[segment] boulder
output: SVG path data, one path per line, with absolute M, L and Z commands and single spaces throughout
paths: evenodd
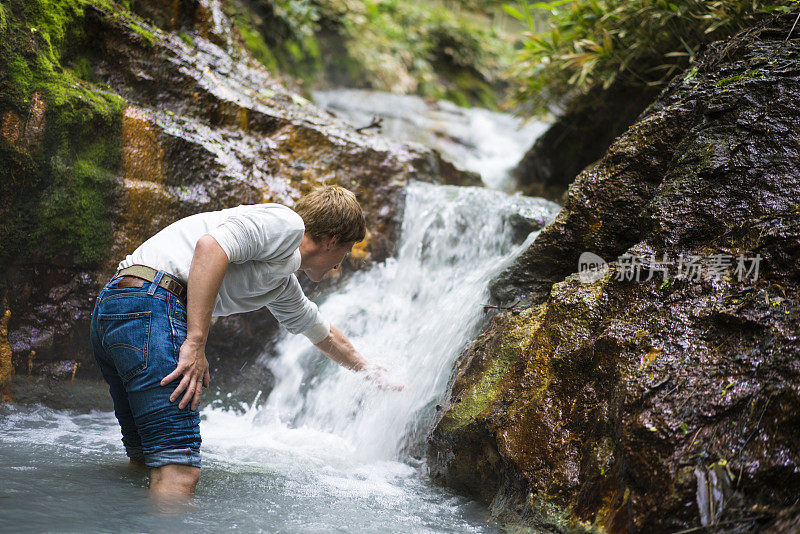
M 550 127 L 537 139 L 511 173 L 516 182 L 516 188 L 524 194 L 544 197 L 560 203 L 569 185 L 584 168 L 602 157 L 614 140 L 635 122 L 637 118 L 658 95 L 659 90 L 651 86 L 638 87 L 617 83 L 606 89 L 596 88 L 569 101 Z
M 88 326 L 95 296 L 115 270 L 117 263 L 155 232 L 184 216 L 246 203 L 279 202 L 292 206 L 301 195 L 320 183 L 337 183 L 355 192 L 364 207 L 369 229 L 367 241 L 359 246 L 355 268 L 391 254 L 402 220 L 404 183 L 412 179 L 453 183 L 476 178 L 460 171 L 431 150 L 389 142 L 370 132 L 363 133 L 291 91 L 250 57 L 216 0 L 162 2 L 142 0 L 133 3 L 136 14 L 110 2 L 66 2 L 48 16 L 54 27 L 31 29 L 41 3 L 15 0 L 4 7 L 3 34 L 11 45 L 0 48 L 0 62 L 10 68 L 0 79 L 4 88 L 0 102 L 0 159 L 10 178 L 0 189 L 3 238 L 14 239 L 2 256 L 0 303 L 12 312 L 7 333 L 17 369 L 74 378 L 74 362 L 79 376 L 97 376 L 88 341 Z M 209 355 L 214 370 L 223 359 L 228 367 L 239 369 L 262 352 L 278 326 L 265 310 L 244 318 L 218 319 L 212 328 Z M 36 75 L 47 80 L 43 90 L 29 95 L 25 90 L 36 85 Z M 34 82 L 18 74 L 27 60 Z M 233 334 L 237 338 L 236 351 L 230 348 Z M 45 56 L 52 64 L 33 61 Z M 47 31 L 50 37 L 36 40 Z
M 494 518 L 547 531 L 670 532 L 708 527 L 740 532 L 769 528 L 783 532 L 797 521 L 796 499 L 800 491 L 800 258 L 800 109 L 800 35 L 790 33 L 798 15 L 785 13 L 709 47 L 695 67 L 676 77 L 632 127 L 615 140 L 602 159 L 585 169 L 569 188 L 564 209 L 493 287 L 499 302 L 519 301 L 515 308 L 495 317 L 490 327 L 461 355 L 429 438 L 428 465 L 433 478 L 489 502 Z M 585 251 L 601 257 L 598 270 L 578 269 Z

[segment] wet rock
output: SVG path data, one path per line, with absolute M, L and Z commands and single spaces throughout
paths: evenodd
M 109 394 L 107 384 L 101 380 L 66 379 L 56 378 L 46 375 L 39 376 L 17 376 L 14 382 L 15 397 L 14 402 L 16 406 L 25 405 L 41 405 L 60 410 L 70 410 L 80 413 L 84 413 L 94 410 L 113 411 L 113 403 Z
M 32 95 L 29 109 L 24 123 L 17 114 L 10 110 L 5 111 L 0 126 L 2 137 L 18 149 L 24 151 L 37 151 L 42 141 L 45 124 L 45 114 L 47 110 L 47 103 L 39 91 Z
M 11 314 L 10 310 L 6 310 L 0 320 L 0 400 L 9 401 L 13 399 L 13 391 L 12 384 L 14 376 L 14 369 L 12 361 L 12 351 L 8 339 L 8 324 Z
M 585 167 L 602 157 L 614 140 L 634 123 L 638 117 L 658 94 L 659 90 L 649 87 L 628 87 L 618 83 L 605 90 L 599 89 L 573 99 L 555 121 L 535 142 L 512 172 L 517 188 L 526 195 L 540 196 L 556 201 L 560 201 L 568 186 Z
M 800 530 L 800 509 L 796 506 L 791 509 L 784 510 L 779 513 L 777 518 L 774 522 L 763 529 L 763 532 L 771 534 L 789 534 Z
M 184 0 L 172 2 L 139 1 L 132 3 L 138 16 L 113 3 L 90 3 L 71 24 L 80 24 L 85 40 L 69 50 L 73 71 L 78 64 L 93 82 L 70 78 L 65 82 L 86 92 L 73 97 L 82 102 L 114 93 L 114 103 L 123 98 L 119 114 L 94 121 L 98 128 L 112 124 L 115 128 L 100 130 L 92 137 L 108 142 L 108 147 L 93 148 L 91 154 L 119 152 L 119 156 L 89 180 L 74 178 L 78 164 L 62 164 L 69 183 L 79 183 L 80 194 L 101 195 L 103 212 L 97 237 L 84 240 L 91 249 L 90 260 L 77 261 L 69 254 L 50 255 L 24 249 L 3 268 L 1 300 L 13 311 L 8 337 L 17 370 L 26 368 L 29 351 L 36 350 L 36 369 L 46 373 L 45 362 L 78 361 L 77 377 L 98 377 L 90 352 L 87 330 L 95 296 L 116 268 L 116 264 L 152 234 L 183 216 L 247 203 L 278 202 L 290 205 L 318 183 L 337 183 L 355 192 L 364 206 L 370 233 L 353 268 L 385 258 L 394 248 L 402 218 L 403 185 L 410 179 L 456 183 L 475 179 L 473 175 L 459 171 L 431 150 L 389 142 L 374 134 L 361 133 L 292 92 L 253 60 L 231 33 L 218 0 Z M 36 95 L 26 113 L 4 109 L 13 103 L 1 101 L 2 159 L 11 166 L 10 179 L 24 189 L 42 178 L 40 161 L 53 161 L 53 145 L 40 140 L 71 134 L 57 130 L 59 118 L 48 110 L 47 95 Z M 218 319 L 212 329 L 209 359 L 221 369 L 252 361 L 262 350 L 264 340 L 275 334 L 275 323 L 255 318 Z M 77 222 L 45 236 L 51 240 L 84 231 Z M 241 349 L 233 352 L 212 340 L 236 335 Z M 14 207 L 15 189 L 4 186 L 0 193 Z M 23 12 L 25 4 L 17 1 L 8 16 Z M 191 32 L 191 39 L 181 38 L 180 32 Z M 104 107 L 85 111 L 100 114 Z
M 800 386 L 800 214 L 796 192 L 800 189 L 800 114 L 794 104 L 800 96 L 800 39 L 786 39 L 797 15 L 780 16 L 710 47 L 694 68 L 675 78 L 639 120 L 570 185 L 565 208 L 493 288 L 499 300 L 520 299 L 523 304 L 496 317 L 490 327 L 463 353 L 429 439 L 428 461 L 433 477 L 489 502 L 495 517 L 551 531 L 595 528 L 612 532 L 659 532 L 706 528 L 742 532 L 768 527 L 783 532 L 796 518 L 795 500 L 800 491 Z M 607 260 L 608 269 L 590 277 L 578 270 L 578 257 L 588 250 Z

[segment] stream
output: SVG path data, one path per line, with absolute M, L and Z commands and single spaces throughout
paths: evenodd
M 492 189 L 411 183 L 408 187 L 401 240 L 396 256 L 350 277 L 338 290 L 317 300 L 324 315 L 342 329 L 367 359 L 384 366 L 407 387 L 401 392 L 383 391 L 325 358 L 302 336 L 284 336 L 272 352 L 278 355 L 264 362 L 275 376 L 275 386 L 236 410 L 225 409 L 222 402 L 211 402 L 201 412 L 203 471 L 195 499 L 176 513 L 146 500 L 146 475 L 127 467 L 117 423 L 112 412 L 93 411 L 86 414 L 37 406 L 0 407 L 0 530 L 11 532 L 140 532 L 216 532 L 222 530 L 253 532 L 500 532 L 483 505 L 431 483 L 425 471 L 425 438 L 459 352 L 487 321 L 488 284 L 537 234 L 526 231 L 553 219 L 560 207 L 543 199 L 520 197 Z M 445 106 L 456 121 L 435 120 L 452 146 L 447 155 L 463 168 L 484 170 L 484 182 L 498 189 L 506 186 L 505 175 L 537 134 L 531 127 L 522 128 L 508 116 L 479 110 L 480 120 Z M 316 95 L 317 101 L 347 115 L 343 101 Z M 350 94 L 362 114 L 381 116 L 378 109 L 363 110 L 365 97 Z

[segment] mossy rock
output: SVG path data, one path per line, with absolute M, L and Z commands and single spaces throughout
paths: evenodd
M 94 84 L 89 54 L 93 54 L 90 36 L 85 35 L 83 23 L 86 1 L 10 0 L 4 7 L 5 32 L 0 48 L 0 109 L 8 123 L 19 123 L 6 129 L 0 150 L 0 165 L 11 170 L 11 180 L 4 180 L 0 196 L 13 200 L 6 222 L 0 229 L 0 238 L 5 244 L 0 262 L 3 268 L 10 262 L 46 261 L 70 265 L 95 265 L 104 258 L 110 244 L 111 228 L 108 208 L 114 187 L 121 154 L 120 140 L 121 114 L 126 102 L 117 94 Z
M 598 161 L 585 168 L 568 188 L 564 208 L 494 286 L 497 299 L 516 308 L 497 319 L 469 351 L 471 364 L 461 369 L 446 398 L 458 398 L 485 379 L 485 371 L 501 367 L 508 358 L 498 349 L 525 329 L 511 318 L 544 308 L 543 320 L 526 319 L 535 332 L 501 380 L 493 383 L 489 400 L 478 398 L 458 417 L 443 416 L 431 433 L 428 461 L 436 478 L 486 501 L 494 517 L 553 532 L 596 528 L 610 532 L 698 531 L 715 522 L 738 532 L 765 531 L 796 516 L 796 496 L 800 491 L 800 468 L 797 376 L 800 359 L 800 228 L 797 199 L 800 182 L 796 137 L 800 83 L 796 69 L 800 40 L 787 38 L 798 16 L 779 15 L 724 42 L 712 43 L 692 69 L 677 77 Z M 580 280 L 578 260 L 585 251 L 605 258 L 609 271 L 599 281 Z M 760 263 L 759 275 L 736 273 L 738 258 Z M 679 275 L 680 264 L 696 257 L 702 266 L 697 276 Z M 625 256 L 639 259 L 638 276 L 623 277 Z M 723 257 L 732 261 L 729 269 L 712 269 Z

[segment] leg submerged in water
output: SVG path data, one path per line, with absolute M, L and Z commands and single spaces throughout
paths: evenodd
M 193 495 L 200 476 L 200 468 L 192 466 L 175 464 L 168 464 L 163 466 L 150 469 L 150 496 L 158 498 L 163 497 L 189 497 Z
M 200 452 L 199 413 L 197 409 L 181 409 L 169 400 L 175 386 L 160 386 L 161 379 L 176 369 L 179 349 L 186 336 L 185 309 L 179 299 L 153 282 L 147 287 L 117 288 L 113 280 L 100 295 L 93 316 L 91 333 L 96 359 L 107 382 L 115 405 L 115 413 L 122 429 L 123 441 L 132 466 L 149 468 L 151 495 L 184 497 L 193 495 L 200 473 Z

